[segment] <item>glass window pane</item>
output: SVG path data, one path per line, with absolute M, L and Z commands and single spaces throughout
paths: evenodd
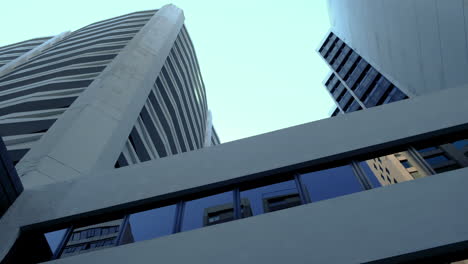
M 368 164 L 366 161 L 363 161 L 359 163 L 359 164 L 362 169 L 371 183 L 373 188 L 377 188 L 382 186 L 381 185 L 375 174 L 376 173 L 373 173 Z M 388 170 L 387 168 L 386 170 Z
M 66 233 L 67 229 L 63 229 L 61 230 L 55 231 L 44 234 L 48 244 L 51 250 L 52 254 L 54 254 L 63 238 Z
M 439 164 L 449 160 L 445 155 L 440 155 L 433 157 L 424 159 L 432 166 L 435 166 Z
M 466 140 L 458 140 L 460 141 L 453 142 L 453 144 L 456 148 L 461 150 L 462 149 L 466 146 L 468 145 L 468 141 Z
M 288 208 L 302 204 L 294 179 L 289 181 L 287 181 L 269 185 L 247 190 L 241 192 L 241 203 L 243 206 L 242 217 L 247 217 Z
M 436 147 L 431 146 L 432 147 L 422 148 L 424 149 L 419 149 L 417 150 L 421 153 L 431 151 L 439 149 Z
M 176 205 L 168 206 L 145 211 L 129 215 L 129 228 L 133 237 L 134 241 L 139 241 L 151 239 L 167 235 L 172 234 L 175 220 Z
M 402 165 L 406 168 L 408 168 L 412 167 L 412 164 L 407 160 L 404 160 L 400 161 Z
M 190 230 L 202 227 L 230 221 L 234 219 L 233 191 L 223 193 L 186 202 L 185 204 L 183 217 L 181 230 L 184 231 Z
M 312 202 L 328 199 L 361 191 L 364 190 L 354 173 L 352 167 L 348 165 L 320 171 L 312 172 L 301 175 L 302 184 L 304 184 Z

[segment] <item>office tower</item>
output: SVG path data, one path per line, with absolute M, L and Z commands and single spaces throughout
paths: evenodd
M 201 148 L 220 143 L 211 123 L 211 118 L 206 102 L 206 95 L 192 44 L 184 25 L 179 29 L 173 25 L 160 22 L 167 14 L 156 10 L 149 10 L 130 14 L 94 23 L 73 32 L 66 32 L 55 37 L 36 39 L 4 47 L 5 54 L 13 54 L 20 57 L 4 66 L 6 71 L 0 73 L 0 134 L 25 186 L 51 183 L 86 174 L 91 168 L 117 168 Z M 48 39 L 48 46 L 40 50 L 19 49 L 24 46 L 30 47 Z M 163 28 L 154 34 L 156 25 Z M 23 55 L 13 51 L 23 51 Z
M 358 31 L 368 30 L 367 35 L 383 29 L 375 26 L 379 23 L 369 23 L 364 27 L 357 22 L 362 18 L 354 17 L 352 11 L 343 11 L 343 5 L 348 5 L 339 1 L 330 1 L 329 5 L 333 11 L 331 16 L 336 18 L 342 16 L 351 19 L 348 25 L 342 25 L 344 19 L 337 19 L 333 28 L 332 32 L 328 33 L 318 52 L 330 67 L 331 73 L 324 83 L 325 86 L 336 103 L 337 107 L 332 116 L 342 113 L 347 113 L 397 101 L 407 99 L 409 94 L 415 95 L 428 92 L 423 90 L 424 81 L 420 86 L 416 86 L 406 94 L 387 78 L 397 80 L 404 79 L 400 83 L 407 88 L 411 84 L 392 68 L 393 59 L 387 60 L 383 59 L 386 49 L 394 55 L 398 52 L 404 53 L 408 43 L 403 44 L 394 42 L 382 44 L 380 38 L 368 39 L 369 43 L 358 41 L 354 42 L 360 53 L 368 56 L 365 60 L 362 56 L 337 34 L 341 34 L 349 43 L 353 39 L 343 27 Z M 468 166 L 468 161 L 464 149 L 465 141 L 461 140 L 448 144 L 406 151 L 368 161 L 370 168 L 383 186 L 426 176 L 436 173 Z M 405 65 L 400 65 L 405 71 L 417 75 L 419 69 L 414 69 L 414 64 L 411 60 Z M 382 11 L 381 7 L 387 7 L 388 3 L 377 3 L 373 2 L 368 9 Z M 372 46 L 379 46 L 381 53 L 371 53 Z M 400 8 L 406 4 L 398 5 L 390 4 L 390 8 Z M 423 68 L 433 68 L 438 65 L 422 65 Z M 409 9 L 416 8 L 417 4 L 413 3 L 408 6 Z M 433 3 L 427 2 L 424 6 L 433 7 Z M 376 68 L 382 69 L 385 74 L 380 73 Z M 424 75 L 413 77 L 424 79 Z M 407 28 L 408 24 L 399 29 Z M 376 63 L 371 65 L 368 60 Z M 413 43 L 417 48 L 419 43 Z M 416 12 L 419 16 L 423 12 Z M 462 53 L 467 51 L 461 49 Z M 375 34 L 380 36 L 380 32 Z
M 59 163 L 63 155 L 82 160 L 82 156 L 108 144 L 114 145 L 110 151 L 101 153 L 101 158 L 109 159 L 108 168 L 118 168 L 219 144 L 219 139 L 211 124 L 211 117 L 207 107 L 205 92 L 194 50 L 185 27 L 178 28 L 172 25 L 160 25 L 159 20 L 170 14 L 160 14 L 157 9 L 125 15 L 94 23 L 73 32 L 65 32 L 57 36 L 30 40 L 0 48 L 0 54 L 2 63 L 0 70 L 0 133 L 7 145 L 8 155 L 13 161 L 27 187 L 49 183 L 51 178 L 56 182 L 64 179 L 55 178 L 56 166 L 38 155 L 45 155 Z M 134 241 L 123 218 L 108 222 L 74 228 L 71 239 L 65 244 L 60 257 L 66 257 L 115 245 L 117 240 L 127 243 Z M 74 138 L 63 139 L 80 131 L 92 138 L 107 130 L 108 142 L 83 151 L 79 156 L 74 153 L 73 143 L 81 144 Z M 99 129 L 99 124 L 109 118 L 117 119 L 126 133 L 116 137 L 111 123 Z M 98 108 L 104 116 L 86 116 L 83 121 L 72 112 L 82 109 L 84 113 L 88 107 L 92 109 Z M 57 159 L 49 144 L 62 145 L 68 148 Z M 154 39 L 155 27 L 164 27 L 159 31 L 170 36 Z M 141 58 L 146 51 L 152 54 L 147 60 Z M 147 84 L 141 84 L 139 78 L 148 78 Z M 133 90 L 134 94 L 130 96 L 122 89 Z M 165 47 L 158 47 L 156 41 L 164 43 Z M 159 74 L 152 73 L 160 66 Z M 69 127 L 77 130 L 70 133 Z M 116 80 L 122 84 L 116 86 Z M 155 49 L 147 49 L 147 45 Z
M 113 159 L 99 159 L 106 167 L 88 165 L 87 175 L 73 177 L 65 181 L 26 188 L 0 221 L 0 257 L 4 263 L 35 263 L 53 260 L 78 232 L 78 228 L 96 226 L 122 218 L 122 226 L 131 231 L 134 243 L 118 239 L 114 247 L 102 245 L 103 249 L 59 259 L 54 263 L 214 263 L 449 263 L 467 258 L 468 244 L 467 175 L 468 167 L 438 173 L 432 176 L 379 188 L 367 161 L 397 153 L 465 139 L 468 129 L 467 103 L 468 85 L 416 96 L 409 94 L 407 99 L 211 147 L 118 168 L 112 168 L 122 149 L 118 148 Z M 160 8 L 156 15 L 167 14 L 160 22 L 183 26 L 182 11 L 172 6 Z M 406 93 L 400 84 L 385 75 L 385 71 L 375 68 L 393 84 Z M 62 170 L 56 174 L 65 177 L 70 171 Z M 101 157 L 94 155 L 81 162 Z M 135 111 L 135 120 L 141 111 Z

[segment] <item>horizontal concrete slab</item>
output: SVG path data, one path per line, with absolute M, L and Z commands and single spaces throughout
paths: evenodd
M 319 202 L 240 220 L 151 240 L 89 253 L 52 262 L 65 264 L 82 263 L 166 263 L 267 263 L 271 264 L 278 263 L 363 263 L 410 253 L 468 240 L 468 196 L 466 192 L 468 169 L 461 169 L 439 175 Z

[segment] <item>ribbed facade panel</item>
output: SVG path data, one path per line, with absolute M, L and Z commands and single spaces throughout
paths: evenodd
M 199 67 L 192 43 L 185 27 L 183 27 L 180 32 L 163 67 L 133 128 L 119 158 L 116 162 L 115 167 L 121 167 L 198 149 L 203 148 L 207 124 L 207 108 L 206 95 Z M 211 141 L 213 145 L 219 144 L 219 139 L 213 128 Z
M 91 24 L 72 33 L 62 40 L 0 78 L 0 133 L 15 164 L 19 161 L 34 144 L 75 100 L 93 81 L 117 55 L 154 14 L 156 10 L 133 13 Z M 22 47 L 28 41 L 0 48 L 0 55 L 16 47 Z M 41 39 L 42 43 L 48 39 Z
M 30 51 L 36 47 L 42 44 L 48 40 L 52 38 L 53 37 L 44 37 L 42 38 L 37 38 L 13 44 L 8 45 L 6 46 L 0 47 L 0 67 L 1 67 L 15 59 Z

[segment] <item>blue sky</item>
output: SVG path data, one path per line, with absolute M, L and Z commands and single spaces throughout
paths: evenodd
M 272 131 L 328 117 L 333 104 L 322 83 L 328 72 L 328 67 L 315 51 L 329 29 L 329 23 L 326 0 L 308 0 L 276 1 L 266 0 L 210 1 L 181 0 L 172 2 L 184 10 L 186 19 L 185 23 L 194 43 L 201 68 L 207 92 L 209 107 L 213 114 L 213 121 L 222 142 L 226 142 Z M 0 46 L 36 37 L 54 35 L 69 30 L 75 30 L 93 22 L 136 11 L 158 8 L 170 2 L 155 0 L 110 1 L 81 0 L 77 1 L 49 0 L 15 0 L 2 6 Z

